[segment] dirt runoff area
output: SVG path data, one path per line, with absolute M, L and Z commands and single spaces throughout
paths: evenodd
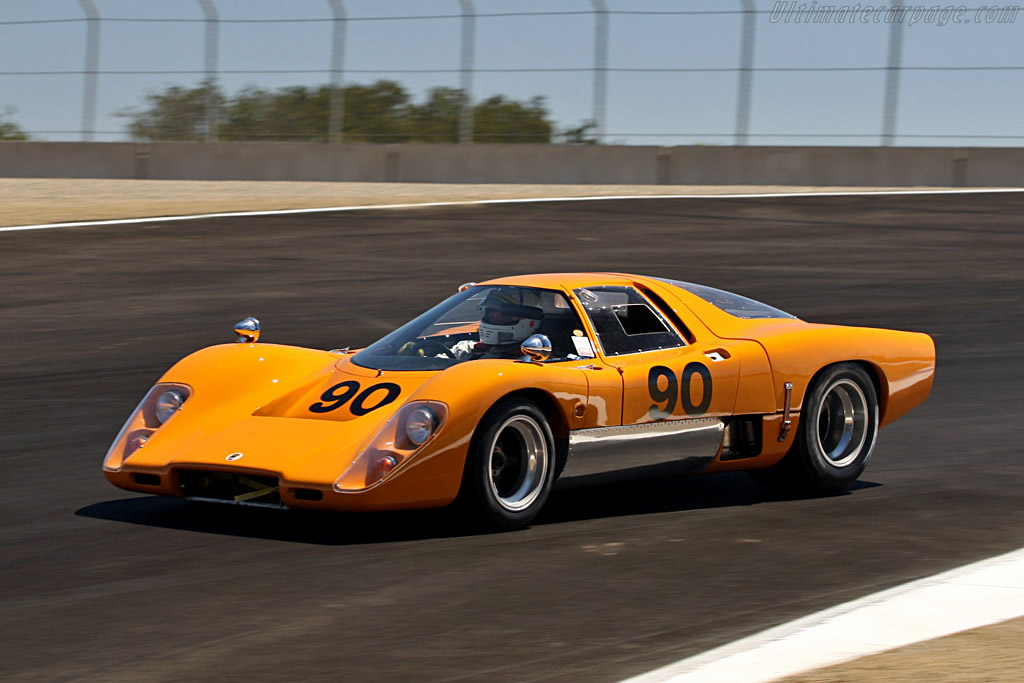
M 0 226 L 9 226 L 225 212 L 526 198 L 608 196 L 704 195 L 848 191 L 908 190 L 916 188 L 877 188 L 761 186 L 716 186 L 522 185 L 217 181 L 185 181 L 0 178 Z M 1024 618 L 925 642 L 785 679 L 787 683 L 864 682 L 908 683 L 927 680 L 931 683 L 950 683 L 966 681 L 1016 682 L 1024 679 Z
M 830 667 L 783 679 L 784 683 L 918 683 L 924 681 L 931 683 L 962 683 L 967 682 L 1016 683 L 1024 679 L 1024 617 L 916 644 Z
M 647 196 L 693 194 L 705 195 L 866 190 L 879 190 L 884 188 L 864 188 L 764 186 L 578 185 L 552 185 L 299 182 L 245 181 L 200 181 L 0 178 L 0 226 L 12 226 L 97 220 L 247 211 L 420 203 L 493 199 L 600 196 Z

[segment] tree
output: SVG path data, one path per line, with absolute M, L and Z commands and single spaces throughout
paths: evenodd
M 462 89 L 446 87 L 434 87 L 428 93 L 427 100 L 421 105 L 414 104 L 409 107 L 408 122 L 411 130 L 414 134 L 416 141 L 436 143 L 452 143 L 458 141 L 461 113 L 467 99 Z
M 13 107 L 6 107 L 0 114 L 0 140 L 11 141 L 21 141 L 28 140 L 29 136 L 15 123 L 11 121 L 5 121 L 6 118 L 13 115 L 16 111 Z
M 298 85 L 272 92 L 253 87 L 245 88 L 225 106 L 222 123 L 218 129 L 218 139 L 230 141 L 261 140 L 271 139 L 284 140 L 305 140 L 326 141 L 329 94 L 329 88 L 313 90 Z
M 408 141 L 413 135 L 409 122 L 409 95 L 401 85 L 393 81 L 379 81 L 369 86 L 353 85 L 344 88 L 343 139 L 349 142 L 364 142 L 391 143 Z
M 588 134 L 590 130 L 597 127 L 597 123 L 592 120 L 586 120 L 575 127 L 566 129 L 559 134 L 566 144 L 579 144 L 594 145 L 599 143 L 598 138 Z
M 123 110 L 118 114 L 131 119 L 128 128 L 133 138 L 139 140 L 201 140 L 206 138 L 207 104 L 211 99 L 217 108 L 216 139 L 225 141 L 284 140 L 327 141 L 332 90 L 330 86 L 311 87 L 293 86 L 272 91 L 250 86 L 227 99 L 213 84 L 204 83 L 194 88 L 173 86 L 162 92 L 146 94 L 144 108 Z M 344 112 L 342 138 L 348 142 L 458 142 L 460 118 L 468 99 L 461 89 L 439 86 L 430 90 L 423 104 L 416 104 L 402 85 L 394 81 L 382 80 L 369 85 L 352 84 L 343 88 Z M 473 107 L 474 142 L 551 142 L 554 125 L 548 120 L 543 98 L 536 97 L 524 103 L 496 95 Z
M 295 140 L 326 141 L 328 136 L 328 122 L 332 88 L 325 86 L 315 89 L 302 86 L 294 86 L 271 91 L 250 87 L 243 90 L 225 105 L 223 121 L 217 132 L 221 140 Z M 399 84 L 392 81 L 379 81 L 369 86 L 353 85 L 343 89 L 345 108 L 343 135 L 346 141 L 385 142 L 399 142 L 408 137 L 408 94 Z
M 474 121 L 473 138 L 475 142 L 534 143 L 550 143 L 553 127 L 548 119 L 543 97 L 534 97 L 526 104 L 506 99 L 500 95 L 489 98 L 477 105 L 474 110 Z
M 145 100 L 149 107 L 141 111 L 129 108 L 116 113 L 117 116 L 131 118 L 128 128 L 134 140 L 194 141 L 206 139 L 207 109 L 211 97 L 215 112 L 223 106 L 224 98 L 219 89 L 212 83 L 207 81 L 194 88 L 183 88 L 179 86 L 172 86 L 160 93 L 146 93 Z

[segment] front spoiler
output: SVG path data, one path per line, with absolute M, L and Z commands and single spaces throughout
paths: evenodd
M 282 503 L 265 503 L 250 501 L 233 501 L 215 498 L 211 498 L 196 496 L 183 496 L 188 500 L 207 503 L 214 503 L 237 506 L 277 509 L 288 509 L 288 507 Z
M 335 492 L 331 486 L 320 483 L 293 482 L 281 479 L 278 473 L 258 470 L 215 467 L 188 464 L 160 470 L 154 470 L 126 465 L 120 472 L 104 471 L 106 478 L 114 485 L 122 489 L 135 492 L 247 507 L 313 509 L 341 511 L 375 511 L 420 508 L 443 507 L 452 501 L 447 499 L 395 500 L 393 496 L 387 495 L 388 482 L 364 492 L 344 493 Z M 224 472 L 232 474 L 265 478 L 275 478 L 279 482 L 272 500 L 262 500 L 258 497 L 240 500 L 185 491 L 182 480 L 182 473 L 196 471 Z

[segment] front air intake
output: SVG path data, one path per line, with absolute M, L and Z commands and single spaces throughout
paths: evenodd
M 177 470 L 183 496 L 195 500 L 273 507 L 282 507 L 278 487 L 279 483 L 276 477 L 257 474 L 211 471 L 189 470 Z

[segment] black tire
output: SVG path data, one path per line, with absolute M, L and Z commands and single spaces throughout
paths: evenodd
M 872 455 L 878 433 L 878 401 L 874 385 L 864 368 L 851 363 L 842 363 L 827 367 L 816 379 L 805 396 L 799 425 L 793 447 L 783 460 L 771 468 L 747 472 L 755 481 L 774 488 L 809 493 L 833 493 L 849 488 L 862 474 Z
M 471 443 L 465 469 L 460 497 L 487 527 L 508 530 L 523 528 L 534 519 L 548 498 L 555 478 L 556 462 L 556 448 L 552 430 L 543 412 L 532 402 L 521 399 L 508 399 L 492 408 L 478 426 Z

